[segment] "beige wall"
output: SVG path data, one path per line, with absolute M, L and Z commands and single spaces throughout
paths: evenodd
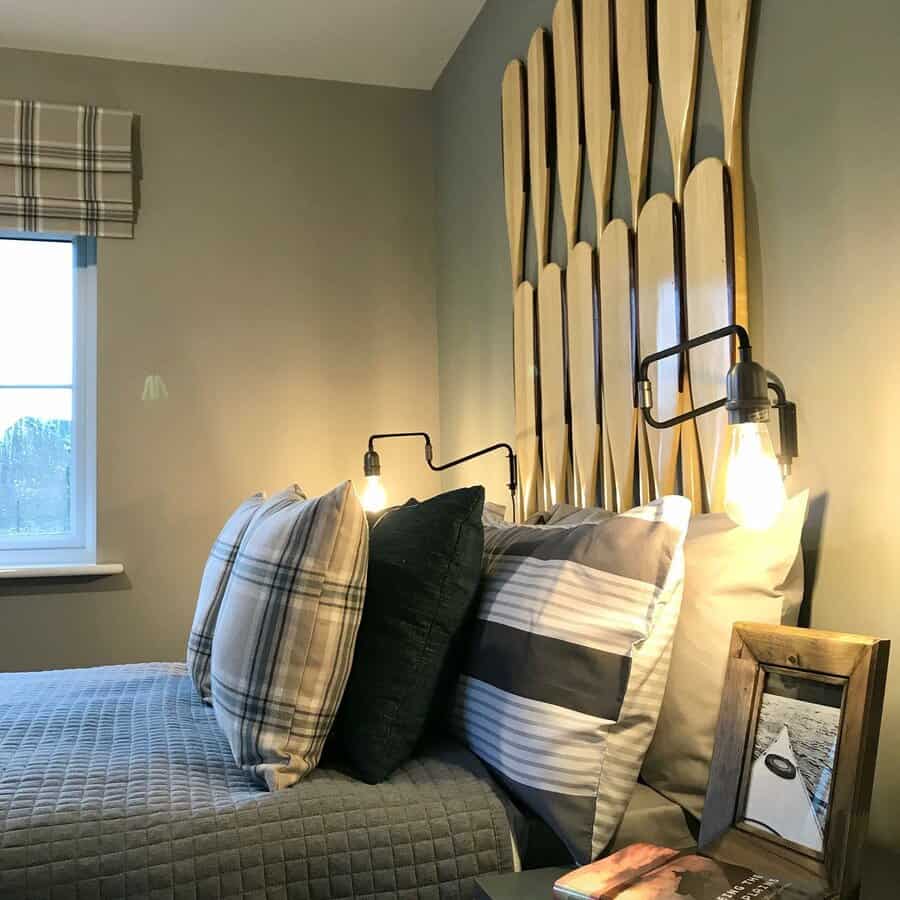
M 134 241 L 102 241 L 99 250 L 99 559 L 125 562 L 126 576 L 89 582 L 4 582 L 0 588 L 0 669 L 14 670 L 182 658 L 200 574 L 211 541 L 230 510 L 246 493 L 298 481 L 310 492 L 322 491 L 349 477 L 360 479 L 365 438 L 374 429 L 438 428 L 433 269 L 433 172 L 429 93 L 113 62 L 0 50 L 3 96 L 129 108 L 141 115 L 143 158 L 142 207 Z M 437 479 L 424 471 L 420 447 L 407 468 L 405 448 L 384 449 L 383 459 L 395 497 L 434 492 Z M 146 409 L 140 399 L 147 373 L 162 373 L 169 388 L 169 401 Z
M 900 655 L 900 522 L 893 506 L 900 487 L 896 410 L 900 400 L 895 334 L 900 330 L 900 202 L 900 120 L 897 97 L 900 69 L 897 41 L 900 12 L 894 0 L 862 0 L 852 3 L 811 0 L 757 0 L 755 7 L 747 121 L 750 278 L 754 340 L 767 364 L 784 378 L 799 406 L 801 456 L 791 488 L 811 487 L 818 500 L 805 541 L 811 551 L 821 550 L 812 608 L 814 626 L 894 638 Z M 505 62 L 525 53 L 533 28 L 550 25 L 553 0 L 490 0 L 436 87 L 435 126 L 438 248 L 438 301 L 442 432 L 448 453 L 513 436 L 510 290 L 500 162 L 499 87 Z M 873 810 L 872 833 L 876 842 L 900 848 L 900 660 L 895 659 L 890 675 Z M 722 154 L 722 136 L 715 84 L 705 46 L 695 159 Z M 665 130 L 658 115 L 652 191 L 672 189 Z M 615 214 L 627 216 L 628 196 L 621 144 L 616 167 Z M 504 499 L 503 469 L 481 469 L 494 499 Z M 553 258 L 565 264 L 558 212 Z M 594 240 L 589 191 L 583 234 Z M 528 250 L 528 278 L 535 278 L 534 254 Z

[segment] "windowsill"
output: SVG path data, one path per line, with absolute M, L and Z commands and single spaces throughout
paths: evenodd
M 96 577 L 116 575 L 124 573 L 124 565 L 120 563 L 107 563 L 103 564 L 89 563 L 73 563 L 69 564 L 26 565 L 0 566 L 0 579 L 8 579 L 78 577 Z

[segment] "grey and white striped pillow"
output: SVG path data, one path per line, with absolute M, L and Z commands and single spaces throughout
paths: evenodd
M 254 521 L 240 547 L 227 588 L 213 639 L 211 666 L 213 709 L 237 762 L 274 790 L 292 786 L 316 767 L 346 685 L 363 606 L 368 563 L 368 528 L 365 515 L 349 481 L 312 500 L 298 499 Z
M 241 542 L 253 517 L 264 503 L 264 493 L 256 493 L 240 504 L 227 521 L 213 544 L 203 572 L 193 622 L 188 640 L 186 659 L 188 669 L 195 687 L 204 702 L 211 702 L 210 683 L 210 658 L 214 629 L 230 574 Z
M 456 694 L 453 727 L 517 797 L 556 831 L 580 865 L 598 857 L 613 835 L 629 801 L 656 724 L 665 689 L 673 635 L 678 618 L 684 575 L 684 542 L 690 516 L 690 501 L 680 497 L 667 498 L 599 523 L 574 526 L 486 526 L 480 606 L 469 656 Z

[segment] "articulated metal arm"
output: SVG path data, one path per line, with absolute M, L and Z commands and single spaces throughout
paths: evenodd
M 433 462 L 433 447 L 430 436 L 424 432 L 395 433 L 377 434 L 370 436 L 368 443 L 368 451 L 365 456 L 364 467 L 366 476 L 380 474 L 380 460 L 374 448 L 374 441 L 385 439 L 422 437 L 425 443 L 425 459 L 427 464 L 432 471 L 439 472 L 449 469 L 498 450 L 504 450 L 507 454 L 509 469 L 509 478 L 508 487 L 514 499 L 518 485 L 517 460 L 514 450 L 508 443 L 503 442 L 497 443 L 454 460 L 440 465 Z
M 785 388 L 780 379 L 752 360 L 752 349 L 747 331 L 740 325 L 730 325 L 647 356 L 640 364 L 637 384 L 638 402 L 647 424 L 657 429 L 670 428 L 723 407 L 728 409 L 730 424 L 768 422 L 770 408 L 776 409 L 779 415 L 780 451 L 778 458 L 785 476 L 790 474 L 792 462 L 798 455 L 796 404 L 787 400 Z M 727 375 L 727 391 L 725 397 L 663 421 L 656 420 L 652 415 L 653 399 L 649 371 L 650 367 L 661 360 L 686 353 L 700 346 L 731 337 L 737 337 L 739 359 Z M 775 403 L 769 397 L 769 390 L 776 395 Z
M 641 361 L 637 385 L 639 405 L 648 424 L 657 429 L 663 429 L 675 426 L 725 406 L 728 401 L 726 397 L 685 413 L 663 421 L 656 420 L 652 415 L 652 387 L 649 377 L 649 370 L 651 366 L 666 358 L 683 354 L 700 346 L 730 337 L 736 337 L 738 341 L 739 355 L 741 362 L 752 362 L 752 349 L 747 331 L 741 325 L 730 325 L 649 355 Z

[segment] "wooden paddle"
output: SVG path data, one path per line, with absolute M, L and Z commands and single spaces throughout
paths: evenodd
M 688 337 L 695 337 L 730 324 L 732 320 L 733 272 L 727 238 L 729 232 L 731 209 L 727 201 L 727 174 L 721 160 L 708 158 L 694 168 L 687 181 L 684 198 L 686 315 Z M 728 448 L 727 414 L 723 408 L 697 419 L 707 504 L 711 512 L 721 511 L 723 507 L 724 472 Z M 731 365 L 731 343 L 724 339 L 693 350 L 690 354 L 690 376 L 694 405 L 701 406 L 724 396 L 726 377 Z
M 616 25 L 619 93 L 619 109 L 628 167 L 632 209 L 632 226 L 636 229 L 645 191 L 649 152 L 651 90 L 649 78 L 649 57 L 646 0 L 616 0 Z
M 583 148 L 582 141 L 581 86 L 578 44 L 574 0 L 558 0 L 553 13 L 553 44 L 557 146 L 557 162 L 563 214 L 565 221 L 568 250 L 573 249 L 577 241 L 581 201 Z
M 544 508 L 567 500 L 568 455 L 568 426 L 566 421 L 565 384 L 565 362 L 562 271 L 557 264 L 551 263 L 541 270 L 538 289 L 538 322 L 540 365 L 541 418 L 545 491 Z
M 517 519 L 521 522 L 537 510 L 541 503 L 539 449 L 537 427 L 537 368 L 535 359 L 534 292 L 532 285 L 526 281 L 519 285 L 514 301 L 514 352 L 515 386 L 516 448 L 518 462 L 519 490 L 517 501 Z
M 545 29 L 539 28 L 532 37 L 527 56 L 529 160 L 531 183 L 532 216 L 535 230 L 538 271 L 542 270 L 549 260 L 549 220 L 551 200 L 551 184 L 549 138 L 550 131 L 548 97 L 548 57 L 549 35 Z
M 513 286 L 514 291 L 524 278 L 524 253 L 526 193 L 525 81 L 525 72 L 521 61 L 515 59 L 506 66 L 502 86 L 502 136 L 505 200 Z
M 706 9 L 710 46 L 722 109 L 724 136 L 724 159 L 730 179 L 734 250 L 734 322 L 749 328 L 746 245 L 746 224 L 743 153 L 743 91 L 749 28 L 751 0 L 707 0 Z
M 636 450 L 634 422 L 634 388 L 632 374 L 632 334 L 631 317 L 632 295 L 632 266 L 629 228 L 623 220 L 615 219 L 606 226 L 599 240 L 600 324 L 601 342 L 603 419 L 603 452 L 608 458 L 612 471 L 609 485 L 604 484 L 604 507 L 623 512 L 633 506 Z
M 599 384 L 597 335 L 598 330 L 594 252 L 591 245 L 581 242 L 571 252 L 566 277 L 566 298 L 569 369 L 571 404 L 571 426 L 574 467 L 574 503 L 579 506 L 588 507 L 597 505 L 597 475 L 600 449 Z
M 534 506 L 534 470 L 537 459 L 537 423 L 534 399 L 535 384 L 534 351 L 533 292 L 529 285 L 522 284 L 524 269 L 526 190 L 525 75 L 522 63 L 516 59 L 506 66 L 502 86 L 502 142 L 505 201 L 514 296 L 514 378 L 516 397 L 516 446 L 520 472 L 520 491 L 516 501 L 519 520 Z
M 616 27 L 619 95 L 619 111 L 625 147 L 631 195 L 632 226 L 636 230 L 645 195 L 649 150 L 651 95 L 649 75 L 649 43 L 646 0 L 616 0 Z M 637 468 L 636 486 L 638 490 L 637 501 L 646 502 L 656 495 L 655 481 L 650 465 L 649 445 L 646 425 L 635 404 L 633 419 L 633 439 Z M 635 319 L 630 345 L 637 354 L 636 335 L 638 324 Z
M 615 116 L 613 102 L 612 18 L 610 0 L 582 0 L 582 60 L 586 143 L 595 203 L 598 240 L 608 221 L 612 181 L 612 163 L 614 152 Z
M 657 37 L 660 93 L 673 164 L 675 202 L 682 204 L 683 190 L 689 169 L 689 161 L 693 128 L 698 66 L 699 34 L 697 0 L 666 0 L 657 6 Z
M 672 198 L 666 194 L 657 194 L 648 200 L 641 212 L 637 237 L 639 334 L 641 358 L 679 342 L 679 299 L 678 277 L 680 249 L 676 222 L 677 212 Z M 648 439 L 657 479 L 664 493 L 674 493 L 676 488 L 678 443 L 676 430 L 648 428 Z M 650 373 L 653 385 L 655 417 L 660 420 L 676 415 L 679 407 L 680 361 L 674 357 L 661 361 Z
M 694 122 L 699 46 L 698 0 L 667 0 L 657 5 L 657 38 L 660 92 L 672 157 L 675 199 L 678 205 L 682 204 L 685 183 L 690 166 L 690 153 Z M 702 511 L 703 503 L 698 434 L 696 420 L 671 429 L 673 448 L 670 459 L 681 459 L 681 493 L 693 501 L 695 511 Z M 674 413 L 681 414 L 692 408 L 689 377 L 686 364 L 681 363 L 679 375 L 679 388 Z M 680 229 L 675 229 L 679 247 L 676 254 L 677 290 L 679 319 L 683 303 L 682 264 L 682 244 Z M 659 472 L 664 493 L 674 492 L 677 484 L 677 465 Z M 684 330 L 679 327 L 679 339 L 687 335 Z M 668 245 L 664 236 L 661 245 Z

